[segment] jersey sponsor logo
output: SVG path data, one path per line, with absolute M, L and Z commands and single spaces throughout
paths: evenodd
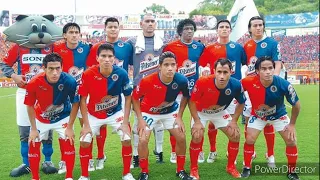
M 98 80 L 98 81 L 102 80 L 102 78 L 98 76 L 94 76 L 94 80 Z
M 120 47 L 120 48 L 124 46 L 124 43 L 120 42 L 118 43 L 118 47 Z
M 31 65 L 29 69 L 29 72 L 25 74 L 26 83 L 27 82 L 28 82 L 36 75 L 42 72 L 43 72 L 43 70 L 40 65 Z
M 171 101 L 173 102 L 162 102 L 159 106 L 155 107 L 151 107 L 149 110 L 150 112 L 157 113 L 161 111 L 166 108 L 171 107 L 174 103 L 176 101 Z
M 256 109 L 254 110 L 257 116 L 261 118 L 272 115 L 276 113 L 276 105 L 275 105 L 272 107 L 267 106 L 269 105 L 263 104 L 259 106 L 258 109 Z
M 117 74 L 113 74 L 111 78 L 112 78 L 113 81 L 117 81 L 119 77 Z
M 79 68 L 75 66 L 71 66 L 73 67 L 69 68 L 68 73 L 75 79 L 78 84 L 80 83 L 82 74 L 84 72 L 84 68 Z
M 161 89 L 162 87 L 158 85 L 155 84 L 154 87 L 156 89 Z
M 228 95 L 232 94 L 231 93 L 231 89 L 229 88 L 225 90 L 225 94 Z
M 41 114 L 40 115 L 43 119 L 47 119 L 51 121 L 53 121 L 59 118 L 59 114 L 63 112 L 64 108 L 64 104 L 60 104 L 62 105 L 51 105 L 48 107 L 47 107 L 45 111 Z
M 291 83 L 288 87 L 289 96 L 290 95 L 291 96 L 290 100 L 291 98 L 292 103 L 295 103 L 296 97 L 297 96 L 296 92 L 292 86 Z
M 249 60 L 248 69 L 248 75 L 256 74 L 255 73 L 255 64 L 258 58 L 256 56 L 252 56 Z
M 83 48 L 81 47 L 80 46 L 77 50 L 78 53 L 82 53 L 83 52 Z
M 58 90 L 61 91 L 64 89 L 64 85 L 63 84 L 59 84 L 58 86 Z
M 197 45 L 196 44 L 192 44 L 192 48 L 195 49 L 197 49 Z
M 119 67 L 123 68 L 124 60 L 120 60 L 116 58 L 115 59 L 114 64 Z
M 270 88 L 271 92 L 276 92 L 277 91 L 277 87 L 274 85 L 273 84 Z
M 44 86 L 39 86 L 40 89 L 44 91 L 47 91 L 47 88 L 43 87 Z
M 178 84 L 177 83 L 173 83 L 172 85 L 172 89 L 176 90 L 178 88 Z
M 203 109 L 202 112 L 208 114 L 213 114 L 218 113 L 224 110 L 226 106 L 227 105 L 222 106 L 218 105 L 213 105 L 211 106 L 207 109 Z
M 228 46 L 231 48 L 235 48 L 235 44 L 232 43 Z
M 147 54 L 144 59 L 144 60 L 140 62 L 140 74 L 144 73 L 145 72 L 149 71 L 158 67 L 159 63 L 159 58 L 157 55 L 156 57 L 152 54 Z
M 119 96 L 112 96 L 108 95 L 103 98 L 102 99 L 100 103 L 95 104 L 95 112 L 101 111 L 104 110 L 108 110 L 113 108 L 117 106 L 118 104 Z
M 262 42 L 261 44 L 261 48 L 266 48 L 267 47 L 267 43 L 266 42 Z
M 182 66 L 178 68 L 178 72 L 182 74 L 187 77 L 191 76 L 196 74 L 196 70 L 197 70 L 196 66 L 196 62 L 192 62 L 192 61 L 188 59 L 186 60 L 182 63 Z
M 45 56 L 45 54 L 23 54 L 22 57 L 22 64 L 42 64 L 43 60 L 43 59 Z
M 68 53 L 68 50 L 61 49 L 60 52 L 63 53 Z

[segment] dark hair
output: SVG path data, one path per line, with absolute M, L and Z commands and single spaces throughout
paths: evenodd
M 181 20 L 178 24 L 177 29 L 177 33 L 181 36 L 183 29 L 184 26 L 187 25 L 192 25 L 194 28 L 194 33 L 197 29 L 196 30 L 196 25 L 194 21 L 190 19 L 183 19 L 185 20 Z
M 229 24 L 231 30 L 231 25 L 230 21 L 225 19 L 226 20 L 221 20 L 218 22 L 216 27 L 217 27 L 218 30 L 219 24 L 224 22 Z
M 265 61 L 271 61 L 273 65 L 273 68 L 275 68 L 275 63 L 270 56 L 265 56 L 258 58 L 255 64 L 255 70 L 259 70 L 261 66 L 261 63 Z
M 232 64 L 230 60 L 226 58 L 220 58 L 215 62 L 214 67 L 214 69 L 216 69 L 219 63 L 221 66 L 228 65 L 229 69 L 232 70 Z
M 250 19 L 248 25 L 248 29 L 250 36 L 252 34 L 249 30 L 251 27 L 251 22 L 254 20 L 262 20 L 263 22 L 264 32 L 265 30 L 265 22 L 263 18 L 259 16 L 255 16 L 251 18 Z
M 80 26 L 76 23 L 67 23 L 63 28 L 63 33 L 67 33 L 67 32 L 70 28 L 75 27 L 79 30 L 79 34 L 80 32 Z
M 112 44 L 106 43 L 105 44 L 101 44 L 98 48 L 97 55 L 99 56 L 101 52 L 101 51 L 106 50 L 108 50 L 112 51 L 113 54 L 115 54 L 114 47 Z
M 108 22 L 117 22 L 119 26 L 119 22 L 118 19 L 113 17 L 110 17 L 106 19 L 105 24 L 105 28 L 107 26 Z
M 163 61 L 167 58 L 171 58 L 175 59 L 176 62 L 176 58 L 175 54 L 170 51 L 165 51 L 167 52 L 164 52 L 160 55 L 159 60 L 159 64 L 162 65 Z
M 47 68 L 48 61 L 49 62 L 60 62 L 60 63 L 62 67 L 62 59 L 60 55 L 56 53 L 50 53 L 46 55 L 43 60 L 43 63 L 42 63 L 45 68 Z

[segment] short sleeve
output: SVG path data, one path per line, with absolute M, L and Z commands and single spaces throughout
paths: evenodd
M 198 101 L 203 95 L 203 90 L 205 82 L 205 78 L 207 77 L 201 77 L 197 82 L 196 80 L 195 86 L 194 86 L 192 91 L 191 94 L 191 98 L 190 100 L 194 101 Z
M 292 85 L 289 82 L 285 81 L 287 82 L 286 85 L 287 89 L 286 87 L 285 95 L 288 102 L 293 106 L 295 105 L 298 100 L 299 102 L 299 99 L 295 90 Z
M 31 81 L 30 81 L 27 86 L 26 89 L 26 93 L 25 97 L 24 104 L 30 106 L 34 106 L 34 105 L 36 101 L 36 87 L 35 89 L 36 85 L 35 86 L 36 82 L 35 80 Z
M 125 71 L 124 74 L 124 78 L 122 82 L 122 92 L 124 96 L 127 96 L 131 95 L 132 91 L 132 87 L 130 85 L 130 81 L 127 73 Z
M 82 76 L 79 87 L 79 95 L 82 96 L 88 96 L 89 83 L 90 82 L 89 80 L 89 76 L 88 72 L 90 71 L 85 71 L 82 75 Z
M 138 100 L 146 94 L 147 90 L 147 88 L 148 84 L 146 79 L 142 79 L 137 87 L 134 89 L 133 94 L 133 98 L 136 100 Z
M 76 79 L 71 78 L 70 81 L 70 87 L 69 94 L 70 102 L 72 103 L 76 103 L 80 101 L 78 91 L 79 87 L 76 81 L 74 80 Z

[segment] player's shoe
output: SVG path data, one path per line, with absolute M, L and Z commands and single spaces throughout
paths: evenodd
M 275 159 L 274 155 L 268 156 L 267 152 L 265 155 L 267 162 L 267 166 L 271 168 L 275 168 L 276 167 L 275 163 Z
M 242 172 L 241 175 L 242 178 L 248 178 L 249 177 L 251 173 L 251 169 L 246 167 L 244 167 Z
M 217 157 L 217 152 L 210 152 L 207 159 L 207 163 L 212 163 L 216 161 Z
M 19 167 L 15 168 L 10 172 L 10 176 L 13 177 L 19 177 L 26 174 L 29 174 L 31 171 L 30 167 L 25 164 L 21 164 Z
M 64 180 L 73 180 L 73 178 L 67 178 Z
M 58 169 L 54 167 L 54 164 L 50 161 L 46 161 L 42 163 L 41 171 L 42 169 L 43 173 L 48 174 L 53 174 L 58 172 Z
M 203 151 L 202 150 L 199 154 L 198 159 L 198 163 L 203 163 L 205 161 L 205 157 L 203 156 L 205 156 Z
M 149 176 L 148 173 L 140 173 L 138 180 L 148 180 Z
M 77 180 L 90 180 L 90 178 L 88 177 L 82 176 Z
M 131 169 L 134 168 L 138 168 L 139 166 L 139 156 L 133 156 L 132 161 L 132 163 L 130 167 Z
M 298 173 L 288 173 L 287 176 L 289 180 L 300 180 L 300 179 L 297 174 Z
M 104 168 L 104 164 L 106 160 L 107 159 L 105 155 L 104 156 L 104 157 L 100 159 L 97 159 L 96 165 L 96 169 L 99 170 L 103 169 Z
M 62 174 L 66 173 L 66 165 L 65 161 L 60 161 L 59 163 L 59 167 L 58 174 Z
M 171 152 L 170 162 L 172 163 L 176 163 L 176 153 L 175 152 Z
M 198 171 L 198 168 L 192 168 L 190 173 L 190 177 L 194 180 L 199 180 L 200 179 Z
M 156 163 L 161 163 L 159 164 L 164 163 L 163 158 L 163 152 L 161 152 L 159 153 L 154 150 L 153 152 L 156 157 Z
M 182 170 L 178 172 L 177 171 L 176 176 L 177 176 L 182 180 L 193 180 L 193 178 L 188 175 L 185 170 Z
M 90 172 L 95 171 L 94 162 L 93 158 L 92 160 L 91 158 L 89 161 L 88 168 L 89 173 Z
M 226 167 L 226 169 L 227 173 L 228 173 L 234 177 L 235 178 L 241 178 L 241 175 L 236 168 L 236 166 L 232 166 L 230 167 Z
M 123 179 L 121 180 L 135 180 L 135 178 L 131 175 L 133 174 L 129 173 L 127 174 L 121 178 Z

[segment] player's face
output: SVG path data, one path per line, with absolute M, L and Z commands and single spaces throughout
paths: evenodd
M 218 31 L 217 29 L 218 35 L 220 37 L 229 37 L 230 33 L 231 33 L 231 29 L 229 23 L 225 22 L 221 22 L 218 27 Z
M 251 21 L 251 25 L 250 29 L 249 29 L 252 34 L 252 37 L 256 37 L 259 38 L 263 36 L 264 30 L 263 21 L 258 19 L 257 20 L 253 20 Z
M 119 24 L 116 22 L 108 22 L 105 28 L 105 31 L 108 38 L 118 38 L 119 33 L 120 29 L 119 28 Z
M 257 72 L 258 75 L 260 76 L 261 80 L 267 81 L 271 81 L 273 78 L 274 70 L 273 63 L 270 61 L 263 61 L 260 66 L 259 70 Z
M 110 50 L 102 50 L 98 56 L 97 57 L 97 61 L 99 62 L 100 68 L 111 68 L 114 63 L 115 59 L 115 57 L 112 51 Z
M 181 34 L 181 36 L 182 40 L 186 42 L 190 42 L 193 38 L 194 34 L 194 29 L 193 25 L 189 24 L 186 24 L 183 28 L 183 30 Z
M 63 34 L 64 38 L 65 38 L 67 43 L 73 44 L 77 44 L 80 38 L 80 33 L 77 27 L 70 27 L 67 31 L 67 32 Z
M 46 77 L 49 83 L 57 83 L 60 77 L 62 71 L 62 67 L 60 62 L 49 62 L 48 61 L 46 69 L 45 67 L 44 70 L 44 71 L 46 75 Z
M 231 72 L 230 68 L 229 67 L 227 64 L 223 65 L 223 66 L 219 63 L 214 71 L 215 76 L 217 85 L 222 86 L 226 85 L 228 82 L 230 78 Z
M 163 76 L 167 78 L 173 78 L 175 73 L 177 69 L 177 65 L 175 59 L 173 58 L 165 58 L 162 64 L 161 64 L 159 69 L 160 69 L 161 76 Z
M 156 23 L 154 16 L 150 15 L 145 15 L 143 19 L 140 24 L 141 28 L 142 28 L 143 32 L 148 33 L 153 33 L 155 31 Z

